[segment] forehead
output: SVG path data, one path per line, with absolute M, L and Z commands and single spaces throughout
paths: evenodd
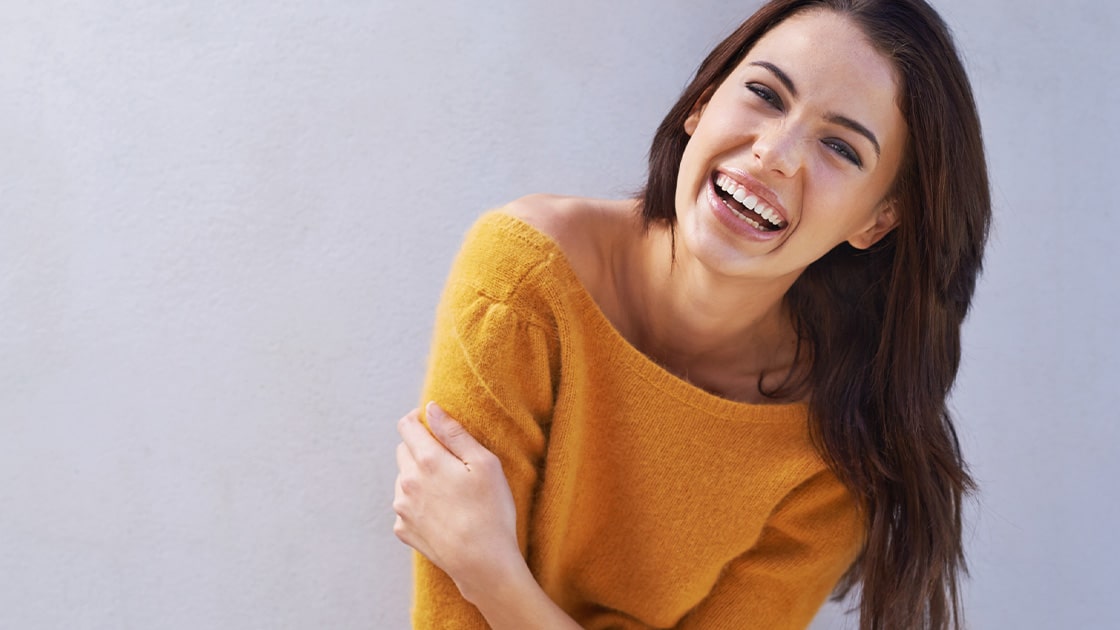
M 749 67 L 755 62 L 764 61 L 781 68 L 794 83 L 800 96 L 810 103 L 827 101 L 830 111 L 842 107 L 847 115 L 871 115 L 873 109 L 887 115 L 889 109 L 901 115 L 897 107 L 899 90 L 896 69 L 890 60 L 875 49 L 861 29 L 848 17 L 830 10 L 818 9 L 799 12 L 775 26 L 758 41 L 740 64 L 740 68 Z

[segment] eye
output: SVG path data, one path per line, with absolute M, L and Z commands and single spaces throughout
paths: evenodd
M 780 111 L 785 107 L 780 97 L 772 90 L 764 85 L 757 83 L 750 82 L 746 84 L 747 89 L 765 101 L 771 106 Z
M 843 158 L 861 169 L 863 168 L 863 163 L 854 149 L 846 143 L 840 140 L 831 138 L 821 141 L 828 147 Z

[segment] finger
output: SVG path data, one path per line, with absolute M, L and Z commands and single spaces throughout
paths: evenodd
M 396 453 L 396 459 L 399 473 L 406 474 L 412 474 L 416 469 L 416 463 L 410 451 L 404 441 L 397 444 Z
M 413 541 L 410 530 L 404 522 L 402 518 L 399 516 L 395 519 L 394 526 L 394 533 L 401 542 L 411 547 L 413 546 Z
M 418 415 L 418 409 L 403 417 L 398 421 L 398 431 L 403 441 L 415 462 L 428 461 L 436 461 L 440 456 L 448 453 L 447 449 L 437 440 L 421 422 Z
M 398 520 L 404 523 L 411 523 L 415 516 L 416 503 L 414 499 L 410 498 L 410 494 L 415 494 L 416 490 L 414 480 L 407 479 L 402 476 L 398 476 L 395 483 L 392 508 Z
M 450 416 L 432 400 L 426 407 L 426 417 L 434 435 L 445 448 L 465 463 L 469 462 L 472 457 L 477 454 L 482 447 L 466 430 L 460 423 Z
M 395 481 L 394 492 L 394 497 L 392 505 L 394 511 L 400 518 L 405 518 L 408 513 L 408 497 L 405 491 L 402 475 L 398 475 Z
M 397 425 L 398 433 L 402 433 L 403 427 L 410 422 L 420 422 L 420 408 L 415 408 L 399 419 Z
M 414 496 L 419 492 L 422 484 L 419 464 L 413 458 L 411 453 L 402 442 L 397 448 L 397 456 L 399 472 L 396 478 L 394 506 L 403 506 L 407 496 Z M 450 455 L 443 451 L 441 455 L 450 460 Z M 398 514 L 404 514 L 398 510 Z

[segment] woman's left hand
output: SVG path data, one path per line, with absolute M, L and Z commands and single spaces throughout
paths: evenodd
M 428 404 L 426 416 L 431 433 L 420 420 L 418 408 L 399 420 L 398 429 L 403 441 L 397 448 L 398 473 L 393 506 L 397 516 L 393 531 L 401 541 L 420 552 L 451 577 L 466 600 L 499 584 L 503 577 L 510 574 L 511 564 L 524 563 L 518 544 L 516 530 L 516 509 L 510 488 L 497 457 L 471 437 L 460 423 L 449 416 L 433 402 Z

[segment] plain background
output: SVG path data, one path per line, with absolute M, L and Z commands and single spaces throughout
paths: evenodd
M 535 191 L 621 197 L 640 187 L 651 133 L 706 51 L 755 8 L 754 1 L 454 2 L 259 0 L 220 2 L 0 2 L 0 629 L 212 629 L 405 628 L 409 594 L 409 555 L 391 534 L 396 418 L 416 404 L 435 302 L 462 233 L 481 211 Z M 975 86 L 989 150 L 996 220 L 986 268 L 965 333 L 965 358 L 953 401 L 963 444 L 983 491 L 969 509 L 967 539 L 973 572 L 964 594 L 971 628 L 1120 628 L 1115 602 L 1120 432 L 1115 398 L 1120 346 L 1117 262 L 1120 81 L 1117 70 L 1120 4 L 1102 1 L 936 0 L 936 5 L 954 28 Z M 815 628 L 844 627 L 834 606 L 824 611 Z

